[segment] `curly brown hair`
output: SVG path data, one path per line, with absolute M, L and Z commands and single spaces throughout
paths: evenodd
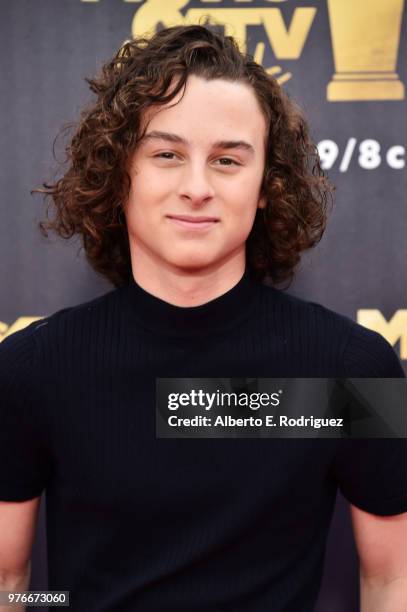
M 266 208 L 257 210 L 254 224 L 246 242 L 246 259 L 256 279 L 269 278 L 275 284 L 291 282 L 302 251 L 313 246 L 321 239 L 326 223 L 328 197 L 334 189 L 322 171 L 317 148 L 310 138 L 308 126 L 302 112 L 274 78 L 248 54 L 243 54 L 234 38 L 213 31 L 204 25 L 181 25 L 159 30 L 152 38 L 141 37 L 126 42 L 93 79 L 85 79 L 98 99 L 82 109 L 75 133 L 65 150 L 68 167 L 60 179 L 32 190 L 51 198 L 46 211 L 46 219 L 38 223 L 42 236 L 48 237 L 48 230 L 52 230 L 65 239 L 79 234 L 88 261 L 94 270 L 106 278 L 116 287 L 128 283 L 132 275 L 128 233 L 122 209 L 130 189 L 130 178 L 125 165 L 145 132 L 141 133 L 143 111 L 154 105 L 162 105 L 172 100 L 185 85 L 189 75 L 193 74 L 208 79 L 220 78 L 249 84 L 253 89 L 268 124 L 265 167 L 260 193 L 266 196 Z M 51 219 L 49 213 L 51 203 L 55 216 Z

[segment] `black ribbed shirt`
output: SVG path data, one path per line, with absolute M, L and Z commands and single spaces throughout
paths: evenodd
M 177 307 L 147 292 L 134 281 L 86 303 L 63 309 L 7 337 L 0 345 L 0 500 L 27 500 L 45 491 L 49 579 L 49 590 L 70 590 L 71 612 L 312 612 L 321 581 L 326 540 L 338 487 L 350 502 L 369 512 L 385 515 L 407 511 L 407 466 L 405 446 L 392 440 L 306 439 L 161 439 L 155 434 L 155 378 L 162 377 L 396 377 L 404 375 L 393 349 L 380 335 L 320 305 L 296 298 L 252 279 L 247 270 L 239 282 L 222 296 L 196 307 Z

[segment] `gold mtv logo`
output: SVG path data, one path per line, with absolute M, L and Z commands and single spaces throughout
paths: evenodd
M 317 11 L 315 7 L 295 7 L 290 21 L 287 25 L 279 8 L 270 6 L 256 6 L 255 0 L 244 0 L 245 6 L 238 5 L 242 0 L 235 0 L 235 7 L 222 7 L 223 0 L 201 0 L 202 6 L 188 8 L 189 0 L 145 0 L 133 17 L 131 29 L 133 37 L 142 35 L 149 37 L 155 33 L 158 26 L 166 27 L 198 23 L 210 26 L 221 26 L 225 34 L 235 38 L 242 52 L 247 52 L 247 27 L 252 26 L 263 26 L 267 38 L 277 60 L 284 59 L 299 59 Z M 280 85 L 291 78 L 292 74 L 288 72 L 282 73 L 282 67 L 278 65 L 266 68 L 266 72 L 275 75 Z M 257 42 L 253 55 L 256 62 L 263 65 L 265 51 L 265 42 Z M 270 4 L 280 4 L 288 0 L 265 0 Z M 139 0 L 124 0 L 133 2 Z
M 364 326 L 381 334 L 388 342 L 394 346 L 398 342 L 400 342 L 400 359 L 407 359 L 407 309 L 399 309 L 389 321 L 386 320 L 378 309 L 359 309 L 357 312 L 357 321 Z
M 354 0 L 328 0 L 329 16 L 335 66 L 335 73 L 327 89 L 327 98 L 331 101 L 368 100 L 402 100 L 405 96 L 404 84 L 399 80 L 396 68 L 404 4 L 404 0 L 369 0 L 369 2 L 358 2 Z
M 44 317 L 19 317 L 12 325 L 8 325 L 0 320 L 0 342 L 7 336 L 11 334 L 24 328 L 34 321 L 39 320 Z
M 328 9 L 335 67 L 335 72 L 327 88 L 327 100 L 332 101 L 403 100 L 405 95 L 404 86 L 396 72 L 404 0 L 371 0 L 367 3 L 353 0 L 328 0 Z M 235 7 L 222 7 L 223 0 L 201 0 L 201 7 L 188 8 L 190 0 L 144 0 L 123 0 L 141 4 L 132 21 L 132 36 L 151 36 L 160 24 L 164 27 L 181 24 L 202 23 L 222 26 L 226 34 L 235 37 L 243 52 L 247 48 L 247 26 L 263 26 L 276 59 L 299 59 L 317 11 L 316 7 L 298 7 L 294 9 L 290 23 L 286 25 L 280 8 L 273 6 L 256 6 L 256 0 L 235 0 Z M 282 84 L 293 76 L 289 72 L 281 74 L 282 68 L 276 65 L 265 69 L 271 74 L 278 75 L 277 80 Z M 265 51 L 265 42 L 258 42 L 253 55 L 258 63 L 262 64 Z M 288 0 L 265 0 L 271 5 L 285 2 Z M 81 0 L 95 2 L 99 0 Z

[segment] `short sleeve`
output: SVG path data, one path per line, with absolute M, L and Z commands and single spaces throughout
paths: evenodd
M 0 344 L 0 501 L 24 501 L 40 495 L 45 487 L 51 471 L 50 454 L 43 439 L 44 427 L 40 420 L 41 409 L 30 385 L 35 372 L 34 363 L 34 343 L 32 335 L 35 329 L 35 322 L 5 338 Z
M 344 354 L 346 376 L 354 378 L 360 377 L 377 378 L 397 378 L 405 376 L 403 369 L 396 353 L 390 343 L 379 333 L 352 322 L 347 344 Z
M 349 502 L 367 512 L 379 515 L 391 515 L 407 512 L 407 438 L 369 438 L 365 439 L 341 439 L 333 463 L 333 473 L 341 492 Z M 404 378 L 405 374 L 395 351 L 385 338 L 375 332 L 354 323 L 349 339 L 345 356 L 346 371 L 349 378 Z
M 352 504 L 367 512 L 380 515 L 391 515 L 407 512 L 407 438 L 387 438 L 383 439 L 373 438 L 369 439 L 341 439 L 334 461 L 333 466 L 334 476 L 343 495 Z

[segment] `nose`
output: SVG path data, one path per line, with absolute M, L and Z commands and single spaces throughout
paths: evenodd
M 199 160 L 194 161 L 184 165 L 180 177 L 178 187 L 178 194 L 182 199 L 189 200 L 192 205 L 199 205 L 213 198 L 215 192 L 209 177 L 209 170 L 204 162 Z

